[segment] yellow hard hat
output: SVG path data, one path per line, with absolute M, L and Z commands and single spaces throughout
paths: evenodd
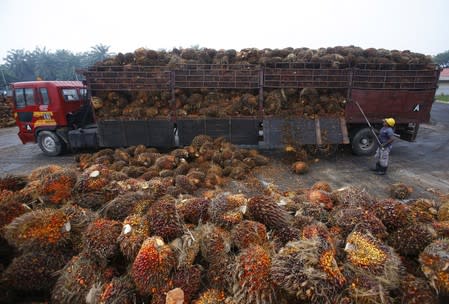
M 385 118 L 384 121 L 388 126 L 393 127 L 394 127 L 395 123 L 395 120 L 392 118 Z

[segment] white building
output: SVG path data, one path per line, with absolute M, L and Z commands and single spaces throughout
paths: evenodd
M 438 83 L 438 87 L 436 93 L 436 95 L 440 95 L 444 94 L 445 95 L 449 95 L 449 68 L 446 68 L 441 71 L 440 76 Z

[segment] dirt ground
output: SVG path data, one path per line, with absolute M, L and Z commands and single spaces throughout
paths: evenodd
M 392 183 L 401 182 L 414 188 L 411 199 L 419 197 L 435 198 L 437 193 L 449 194 L 449 104 L 436 102 L 432 108 L 431 121 L 427 124 L 422 124 L 416 141 L 412 143 L 398 140 L 394 144 L 391 154 L 391 164 L 386 176 L 378 176 L 374 174 L 368 168 L 374 164 L 373 158 L 354 156 L 348 146 L 342 146 L 336 154 L 326 159 L 320 159 L 311 164 L 309 173 L 299 176 L 291 173 L 290 168 L 291 162 L 285 162 L 285 153 L 278 151 L 261 151 L 272 159 L 270 165 L 255 170 L 254 174 L 264 186 L 272 185 L 282 191 L 296 190 L 309 187 L 315 182 L 320 180 L 328 182 L 335 189 L 346 186 L 354 185 L 364 189 L 374 196 L 381 198 L 389 196 L 389 187 Z M 17 135 L 17 127 L 0 129 L 0 177 L 9 174 L 27 174 L 34 168 L 48 164 L 57 164 L 67 166 L 75 166 L 73 154 L 54 157 L 47 157 L 42 153 L 37 145 L 30 144 L 22 145 Z

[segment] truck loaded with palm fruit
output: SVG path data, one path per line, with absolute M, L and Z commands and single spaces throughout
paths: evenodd
M 439 75 L 439 69 L 427 56 L 407 51 L 392 51 L 380 49 L 364 49 L 352 46 L 319 49 L 244 49 L 240 51 L 205 49 L 174 49 L 170 52 L 139 49 L 133 53 L 119 54 L 81 71 L 85 77 L 85 82 L 57 82 L 41 81 L 16 83 L 12 84 L 15 99 L 14 110 L 22 143 L 37 142 L 45 154 L 56 155 L 68 149 L 145 145 L 165 148 L 188 145 L 196 135 L 205 134 L 214 137 L 222 136 L 234 144 L 268 148 L 307 145 L 316 151 L 328 152 L 339 144 L 351 144 L 354 154 L 368 155 L 374 152 L 377 146 L 375 139 L 357 105 L 359 104 L 374 127 L 380 127 L 383 117 L 393 117 L 396 121 L 395 133 L 403 140 L 415 141 L 420 124 L 428 122 Z

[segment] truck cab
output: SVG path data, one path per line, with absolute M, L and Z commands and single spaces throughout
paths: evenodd
M 13 110 L 16 123 L 19 129 L 18 135 L 23 144 L 28 143 L 37 143 L 44 153 L 52 156 L 61 154 L 70 145 L 68 139 L 68 132 L 76 128 L 81 122 L 79 116 L 80 111 L 87 102 L 87 90 L 81 81 L 30 81 L 28 82 L 19 82 L 11 84 L 12 95 L 13 99 Z

